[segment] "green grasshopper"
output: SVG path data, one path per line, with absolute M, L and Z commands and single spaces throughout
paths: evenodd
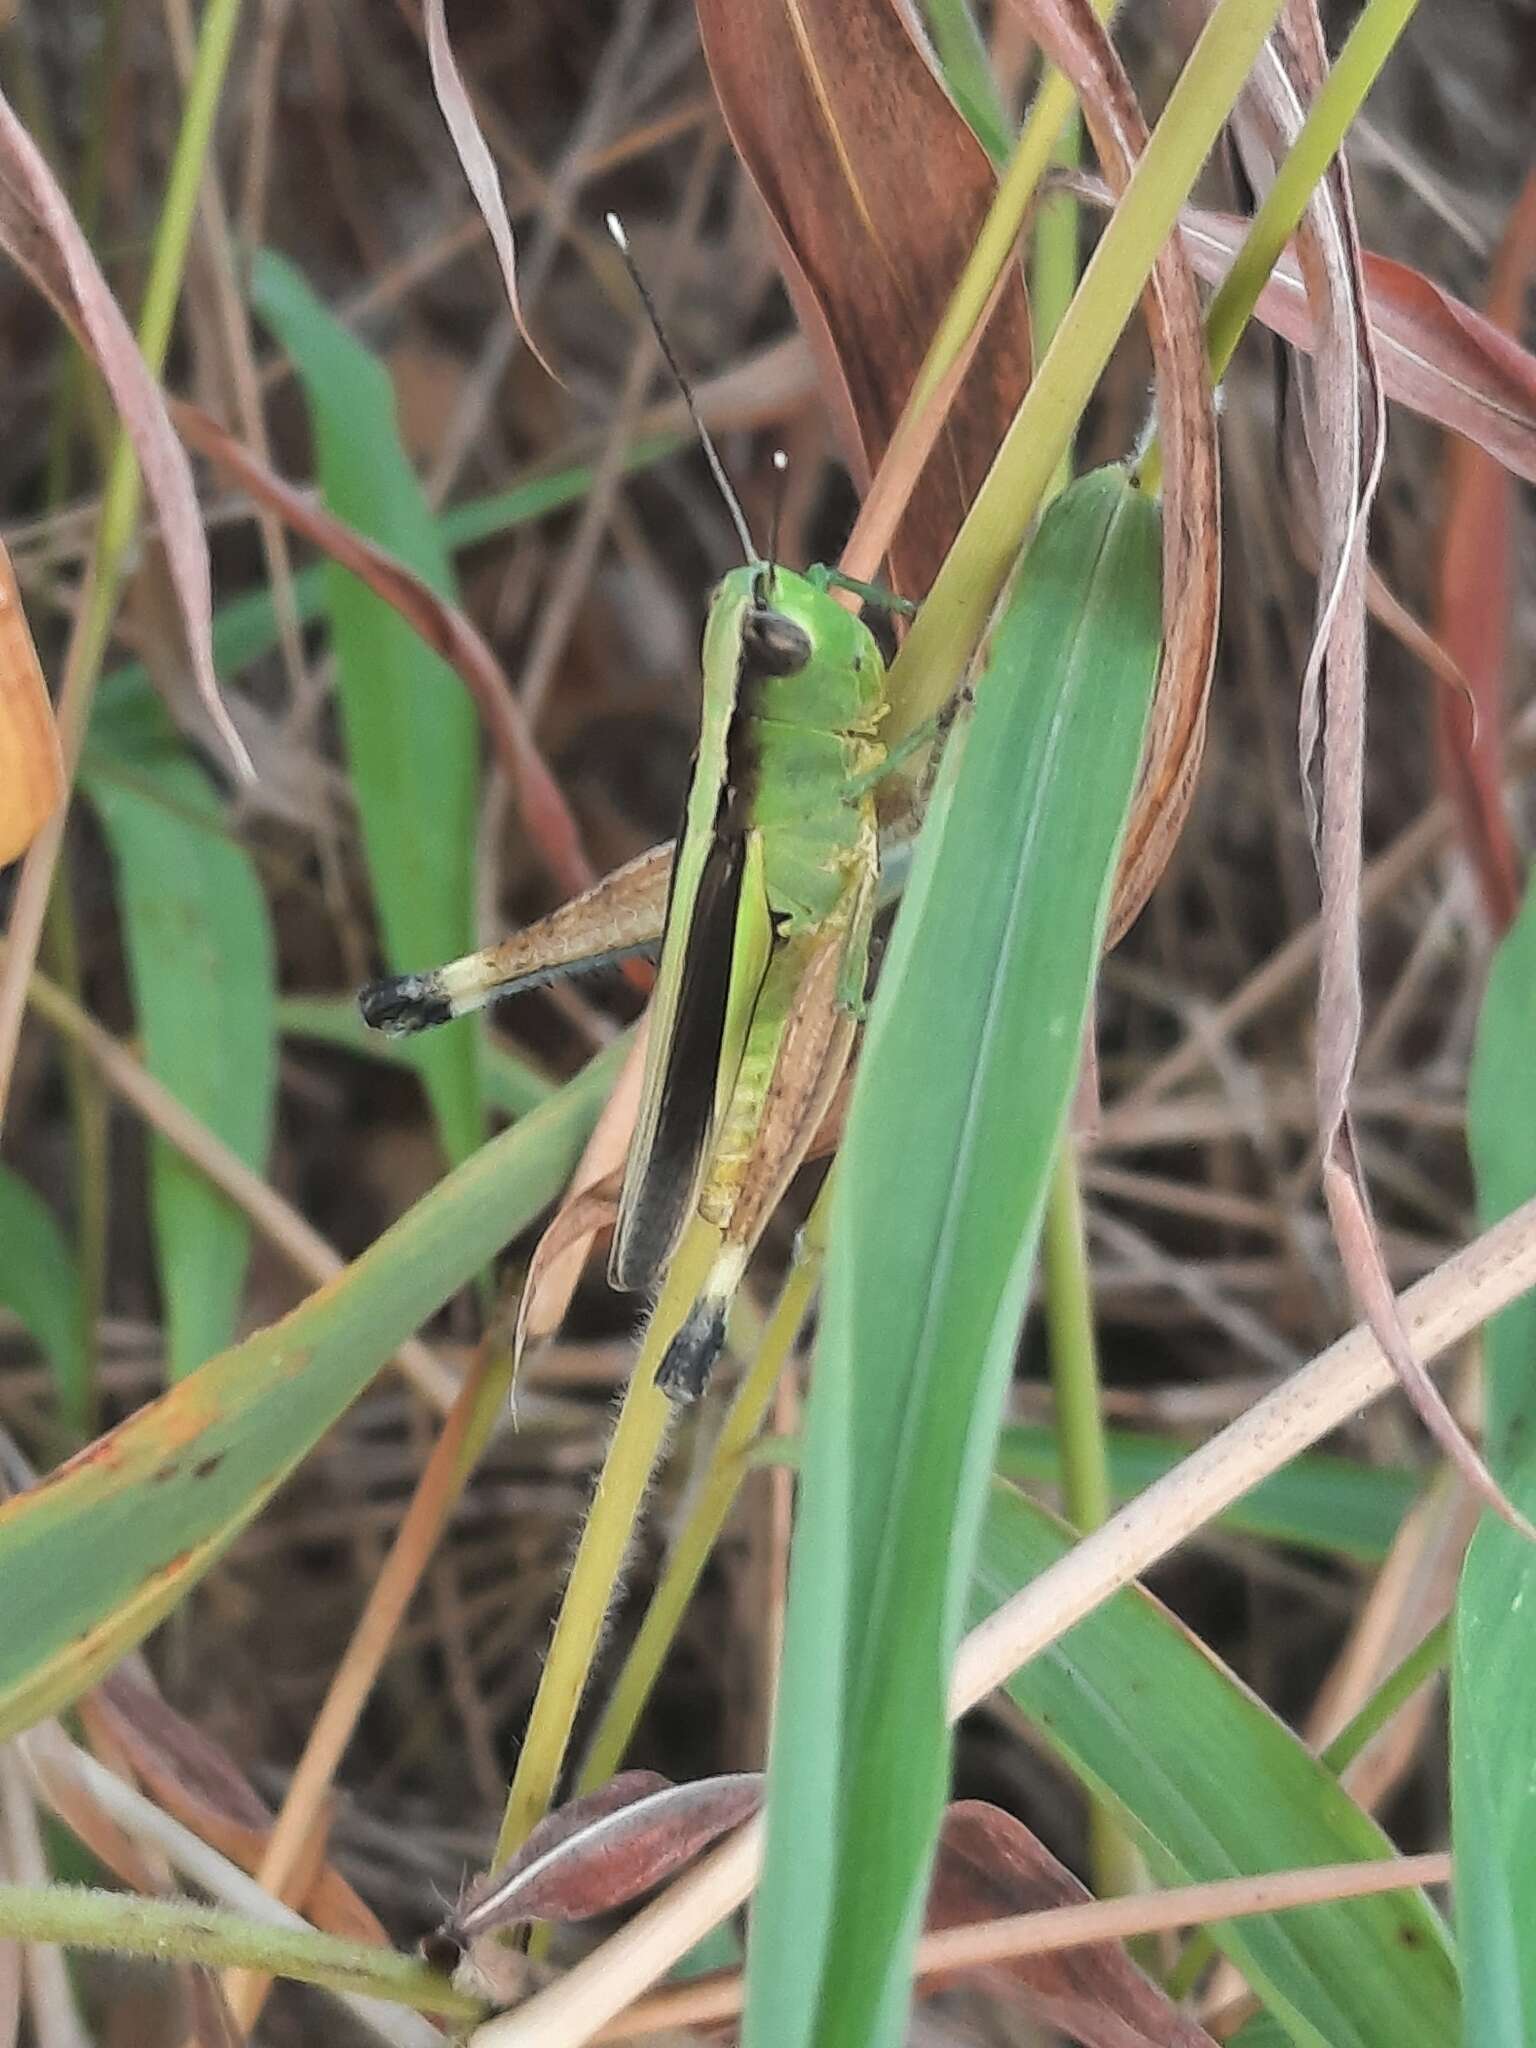
M 877 734 L 886 709 L 885 661 L 869 628 L 831 593 L 839 574 L 820 567 L 800 575 L 759 554 L 639 277 L 634 277 L 736 524 L 747 559 L 714 589 L 702 643 L 703 720 L 667 893 L 639 1112 L 625 1167 L 609 1266 L 610 1283 L 625 1291 L 655 1290 L 691 1218 L 700 1214 L 723 1234 L 703 1288 L 659 1365 L 657 1383 L 679 1402 L 697 1397 L 724 1343 L 725 1319 L 761 1222 L 760 1205 L 740 1200 L 801 988 L 812 966 L 836 954 L 836 1003 L 855 1015 L 862 1009 L 880 866 L 873 788 L 888 764 Z M 359 998 L 367 1023 L 396 1034 L 459 1017 L 493 999 L 644 950 L 655 940 L 653 872 L 641 859 L 512 940 L 433 971 L 372 984 Z

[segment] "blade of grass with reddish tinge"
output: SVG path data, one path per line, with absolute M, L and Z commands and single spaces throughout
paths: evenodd
M 407 565 L 269 469 L 251 450 L 198 406 L 172 400 L 172 414 L 183 436 L 294 530 L 314 542 L 332 560 L 353 573 L 406 620 L 426 644 L 455 670 L 474 700 L 501 767 L 518 799 L 526 830 L 563 894 L 576 895 L 589 886 L 595 874 L 583 851 L 577 826 L 529 728 L 528 720 L 493 649 L 465 613 Z
M 1507 677 L 1514 575 L 1513 524 L 1516 491 L 1506 467 L 1471 442 L 1456 438 L 1448 446 L 1436 627 L 1438 638 L 1465 676 L 1471 699 L 1441 695 L 1436 704 L 1442 782 L 1458 807 L 1463 841 L 1478 878 L 1487 915 L 1496 931 L 1507 930 L 1519 905 L 1523 874 L 1503 794 Z M 1528 286 L 1536 267 L 1536 174 L 1531 173 L 1510 215 L 1492 267 L 1487 317 L 1517 337 Z

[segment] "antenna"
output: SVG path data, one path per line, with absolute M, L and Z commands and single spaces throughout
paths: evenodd
M 787 475 L 790 458 L 782 448 L 774 451 L 772 461 L 775 478 L 767 558 L 769 575 L 768 586 L 771 591 L 777 561 L 781 520 L 787 489 Z
M 699 412 L 696 398 L 667 337 L 653 299 L 636 264 L 622 222 L 614 212 L 605 215 L 606 226 L 621 255 L 644 308 L 663 356 L 680 390 L 715 481 L 728 510 L 748 564 L 760 560 L 739 500 L 731 486 L 715 444 Z

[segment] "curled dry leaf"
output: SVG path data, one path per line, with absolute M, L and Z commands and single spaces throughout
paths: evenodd
M 52 303 L 103 377 L 132 446 L 158 517 L 198 695 L 239 775 L 249 780 L 254 770 L 218 693 L 211 635 L 211 582 L 205 534 L 189 464 L 168 418 L 160 389 L 140 356 L 134 337 L 54 176 L 4 96 L 0 94 L 0 242 Z
M 700 30 L 712 79 L 732 139 L 768 210 L 788 291 L 814 353 L 845 459 L 862 490 L 879 462 L 995 190 L 987 155 L 940 85 L 901 8 L 882 0 L 769 0 L 747 7 L 730 0 L 698 0 Z M 1027 302 L 1017 275 L 1006 286 L 891 547 L 891 581 L 915 599 L 924 595 L 1027 385 L 1030 367 Z
M 65 784 L 63 761 L 50 698 L 33 643 L 8 552 L 0 542 L 0 868 L 24 852 L 63 799 Z
M 446 22 L 444 0 L 426 0 L 425 17 L 429 62 L 435 94 L 473 197 L 485 221 L 494 246 L 514 325 L 534 357 L 555 382 L 561 382 L 534 340 L 524 318 L 518 289 L 514 236 L 502 194 L 500 178 L 476 117 L 452 49 Z
M 1163 552 L 1164 640 L 1140 778 L 1129 819 L 1111 912 L 1108 944 L 1114 944 L 1134 921 L 1166 864 L 1188 811 L 1204 743 L 1206 712 L 1215 651 L 1220 585 L 1219 477 L 1214 402 L 1209 382 L 1200 309 L 1189 262 L 1176 241 L 1169 242 L 1157 260 L 1144 302 L 1155 367 L 1157 415 L 1164 456 Z M 1089 0 L 1011 0 L 1011 5 L 1079 95 L 1093 144 L 1111 190 L 1122 189 L 1146 141 L 1146 126 L 1118 54 Z
M 20 1740 L 20 1748 L 39 1798 L 101 1865 L 128 1888 L 149 1897 L 167 1888 L 163 1860 L 130 1837 L 105 1811 L 93 1791 L 64 1760 L 74 1755 L 74 1746 L 55 1719 L 35 1724 Z
M 593 1793 L 572 1801 L 547 1817 L 506 1865 L 470 1886 L 460 1907 L 444 1925 L 444 1936 L 462 1943 L 528 1919 L 575 1921 L 620 1907 L 669 1878 L 714 1841 L 753 1815 L 761 1804 L 764 1782 L 761 1773 L 742 1773 L 675 1786 L 653 1772 L 635 1771 L 621 1774 Z
M 534 1253 L 518 1311 L 513 1357 L 519 1360 L 527 1344 L 553 1332 L 561 1323 L 596 1235 L 610 1223 L 638 1105 L 644 1069 L 646 1020 L 642 1022 L 622 1069 L 575 1170 L 568 1191 Z
M 533 1254 L 519 1302 L 514 1338 L 514 1358 L 520 1361 L 528 1343 L 552 1335 L 562 1321 L 574 1283 L 595 1240 L 613 1225 L 617 1213 L 622 1177 L 622 1165 L 592 1183 L 573 1187 L 542 1234 Z
M 988 1967 L 989 1982 L 1012 1990 L 1039 2025 L 1064 2033 L 1088 2048 L 1213 2048 L 1211 2036 L 1186 2015 L 1133 1963 L 1120 1942 L 1101 1942 Z M 929 1931 L 1088 1901 L 1090 1894 L 1020 1821 L 984 1801 L 960 1801 L 950 1806 L 943 1823 L 925 1922 Z
M 619 1179 L 637 1102 L 644 1057 L 639 1049 L 632 1051 L 572 1179 L 567 1195 L 537 1244 L 519 1300 L 514 1335 L 514 1360 L 519 1362 L 528 1344 L 553 1334 L 562 1321 L 595 1238 L 611 1225 L 616 1211 Z M 529 985 L 556 978 L 563 963 L 591 960 L 594 930 L 603 933 L 603 946 L 616 952 L 651 946 L 661 935 L 671 871 L 672 847 L 665 844 L 648 850 L 528 927 L 478 957 L 501 983 L 523 975 L 525 962 L 539 963 Z
M 1385 449 L 1385 409 L 1346 165 L 1337 157 L 1314 192 L 1295 242 L 1317 333 L 1308 374 L 1299 380 L 1305 461 L 1316 481 L 1319 565 L 1316 625 L 1302 682 L 1298 735 L 1303 796 L 1321 891 L 1315 1086 L 1323 1193 L 1350 1292 L 1428 1430 L 1477 1494 L 1513 1525 L 1533 1536 L 1464 1434 L 1415 1352 L 1397 1307 L 1358 1155 L 1349 1105 L 1364 1015 L 1359 960 L 1361 829 L 1365 732 L 1367 530 Z M 1245 94 L 1235 129 L 1253 183 L 1261 187 L 1294 137 L 1328 69 L 1323 34 L 1312 0 L 1289 0 Z
M 190 1967 L 183 1971 L 183 1987 L 188 2016 L 186 2024 L 188 2042 L 195 2048 L 245 2048 L 246 2036 L 231 2013 L 220 1982 L 208 1968 Z
M 1440 640 L 1468 679 L 1468 703 L 1441 702 L 1438 717 L 1441 777 L 1458 810 L 1463 841 L 1478 877 L 1485 908 L 1495 932 L 1512 924 L 1522 894 L 1522 867 L 1504 798 L 1504 742 L 1509 644 L 1514 575 L 1513 523 L 1515 494 L 1509 473 L 1482 449 L 1459 439 L 1448 447 L 1444 521 L 1440 551 L 1437 623 Z M 1531 172 L 1513 209 L 1493 264 L 1487 314 L 1499 329 L 1517 329 L 1536 264 L 1536 173 Z
M 106 1736 L 154 1800 L 168 1813 L 247 1872 L 256 1872 L 273 1828 L 271 1813 L 227 1753 L 150 1689 L 119 1670 L 81 1701 L 81 1715 L 93 1737 Z M 319 1928 L 343 1938 L 384 1946 L 389 1939 L 376 1917 L 338 1871 L 318 1860 L 302 1902 L 305 1915 Z
M 504 774 L 515 791 L 527 832 L 555 882 L 571 895 L 586 890 L 594 879 L 575 820 L 531 732 L 521 704 L 491 646 L 462 611 L 444 599 L 404 564 L 275 474 L 253 452 L 202 409 L 185 401 L 172 401 L 171 412 L 185 440 L 244 486 L 253 498 L 359 578 L 398 613 L 459 674 L 478 709 Z

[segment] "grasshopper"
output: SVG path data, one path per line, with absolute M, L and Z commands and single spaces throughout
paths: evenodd
M 610 1282 L 621 1291 L 655 1290 L 690 1219 L 699 1214 L 723 1233 L 702 1292 L 661 1360 L 657 1383 L 679 1402 L 697 1397 L 723 1345 L 727 1312 L 761 1224 L 761 1203 L 741 1201 L 801 986 L 835 956 L 835 1003 L 856 1016 L 863 1002 L 880 869 L 873 789 L 888 763 L 877 733 L 886 709 L 886 664 L 871 630 L 832 593 L 845 579 L 823 567 L 798 574 L 759 554 L 645 290 L 630 267 L 741 537 L 746 560 L 713 590 L 702 637 L 703 720 L 668 885 L 639 1112 L 625 1166 L 609 1265 Z M 430 972 L 372 984 L 359 998 L 366 1021 L 387 1032 L 410 1032 L 463 1014 L 493 999 L 647 949 L 655 939 L 656 869 L 647 855 L 511 941 Z

